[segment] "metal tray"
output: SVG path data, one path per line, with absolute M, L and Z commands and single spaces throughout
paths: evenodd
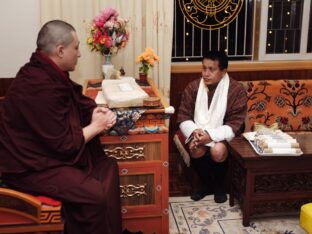
M 303 154 L 302 151 L 299 153 L 290 153 L 286 154 L 272 153 L 261 153 L 258 149 L 254 141 L 248 140 L 248 141 L 256 153 L 261 156 L 299 156 Z

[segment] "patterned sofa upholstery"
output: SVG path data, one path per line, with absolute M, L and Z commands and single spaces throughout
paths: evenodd
M 312 130 L 312 80 L 263 80 L 259 81 L 241 81 L 246 91 L 248 99 L 247 104 L 247 114 L 245 131 L 252 131 L 255 123 L 263 124 L 269 127 L 273 124 L 277 124 L 279 129 L 289 132 L 294 131 L 298 131 L 303 132 Z M 178 132 L 173 139 L 177 147 L 187 166 L 190 165 L 189 153 L 185 150 L 181 141 L 180 133 Z
M 277 123 L 279 128 L 284 131 L 312 131 L 312 80 L 266 80 L 264 81 L 256 81 L 242 82 L 246 90 L 248 98 L 248 122 L 252 129 L 255 123 L 262 123 L 268 126 L 272 125 L 273 123 Z

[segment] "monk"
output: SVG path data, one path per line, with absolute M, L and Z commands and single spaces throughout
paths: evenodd
M 4 101 L 0 126 L 0 168 L 4 181 L 11 187 L 24 192 L 36 195 L 45 195 L 61 201 L 65 225 L 65 233 L 72 234 L 101 234 L 105 233 L 116 234 L 121 233 L 121 213 L 118 168 L 116 161 L 105 156 L 99 139 L 98 134 L 111 128 L 116 122 L 116 115 L 107 108 L 97 107 L 94 101 L 82 94 L 82 87 L 70 79 L 69 72 L 74 70 L 78 59 L 81 55 L 79 49 L 79 42 L 74 27 L 64 21 L 54 20 L 44 24 L 38 35 L 37 42 L 37 50 L 32 54 L 29 62 L 20 69 L 9 90 Z
M 227 72 L 228 62 L 228 58 L 225 53 L 218 51 L 210 51 L 202 58 L 202 77 L 190 83 L 184 91 L 179 109 L 177 120 L 180 129 L 183 135 L 186 139 L 185 143 L 191 157 L 191 164 L 201 180 L 204 187 L 192 194 L 191 199 L 198 201 L 210 193 L 213 193 L 215 202 L 223 204 L 227 199 L 223 184 L 227 169 L 227 159 L 228 155 L 227 142 L 231 140 L 242 131 L 247 111 L 247 98 L 246 93 L 242 85 L 238 82 L 229 77 Z

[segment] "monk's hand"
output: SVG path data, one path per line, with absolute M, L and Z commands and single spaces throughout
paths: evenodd
M 116 124 L 116 120 L 117 118 L 115 113 L 108 109 L 105 113 L 102 112 L 105 117 L 105 130 L 107 130 L 114 126 Z
M 116 114 L 107 108 L 99 107 L 98 107 L 94 109 L 92 117 L 91 123 L 95 124 L 97 128 L 101 131 L 105 131 L 109 129 L 116 124 Z

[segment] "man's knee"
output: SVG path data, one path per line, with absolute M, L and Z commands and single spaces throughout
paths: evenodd
M 210 148 L 210 152 L 212 160 L 216 162 L 222 162 L 226 160 L 228 153 L 228 152 L 227 148 L 225 144 L 221 142 L 218 143 L 217 142 L 215 146 Z

